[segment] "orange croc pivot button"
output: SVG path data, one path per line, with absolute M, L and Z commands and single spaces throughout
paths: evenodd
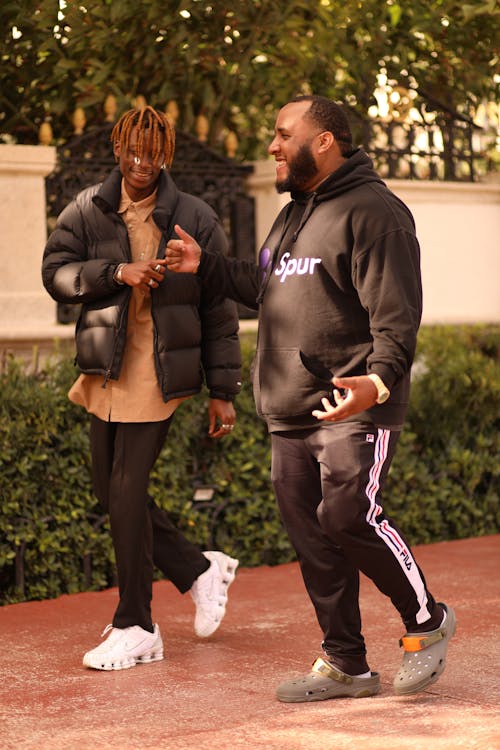
M 399 645 L 404 647 L 405 652 L 417 652 L 425 649 L 437 642 L 443 639 L 446 635 L 446 628 L 443 628 L 429 635 L 421 634 L 423 635 L 405 635 L 400 640 Z

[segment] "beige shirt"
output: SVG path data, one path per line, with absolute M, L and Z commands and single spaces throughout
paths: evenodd
M 69 399 L 104 421 L 121 422 L 153 422 L 165 420 L 172 414 L 184 398 L 171 400 L 167 403 L 163 401 L 155 370 L 153 348 L 153 327 L 150 291 L 142 292 L 133 286 L 129 305 L 126 342 L 119 380 L 108 380 L 104 389 L 102 375 L 81 374 L 68 392 Z M 122 189 L 119 211 L 127 227 L 133 261 L 156 259 L 161 233 L 151 216 L 156 202 L 156 192 L 139 202 L 133 202 L 126 193 L 122 180 Z

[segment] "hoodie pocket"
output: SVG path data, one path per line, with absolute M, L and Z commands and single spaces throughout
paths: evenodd
M 321 397 L 331 397 L 331 389 L 320 379 L 311 374 L 303 365 L 298 348 L 280 348 L 278 349 L 262 349 L 257 352 L 254 365 L 253 378 L 254 393 L 258 415 L 265 417 L 283 419 L 308 414 L 315 408 L 321 408 Z

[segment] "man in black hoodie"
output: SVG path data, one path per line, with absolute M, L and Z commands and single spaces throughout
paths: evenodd
M 169 242 L 165 259 L 170 270 L 196 273 L 226 296 L 259 310 L 259 330 L 253 377 L 257 413 L 266 420 L 272 440 L 272 479 L 282 517 L 297 554 L 303 578 L 323 633 L 322 653 L 306 676 L 282 682 L 277 691 L 279 701 L 304 702 L 344 696 L 363 697 L 378 693 L 380 686 L 379 675 L 368 668 L 359 607 L 359 570 L 366 574 L 397 608 L 407 632 L 400 641 L 404 649 L 403 663 L 393 682 L 397 694 L 414 694 L 434 682 L 444 670 L 448 643 L 456 628 L 453 608 L 435 601 L 402 533 L 383 510 L 381 495 L 408 406 L 410 376 L 422 306 L 419 248 L 412 214 L 378 177 L 366 153 L 353 145 L 348 121 L 341 107 L 324 97 L 310 96 L 296 98 L 280 110 L 269 152 L 276 160 L 278 192 L 291 192 L 292 199 L 279 214 L 260 253 L 260 264 L 226 258 L 203 249 L 180 227 L 175 228 L 180 239 Z

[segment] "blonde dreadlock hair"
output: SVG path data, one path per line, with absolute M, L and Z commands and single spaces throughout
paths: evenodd
M 130 136 L 132 129 L 137 127 L 137 157 L 142 157 L 146 131 L 150 131 L 149 138 L 152 144 L 152 159 L 156 160 L 162 158 L 167 168 L 171 167 L 175 148 L 175 131 L 166 115 L 149 106 L 138 109 L 131 109 L 122 116 L 115 125 L 111 133 L 110 140 L 114 143 L 119 143 L 122 149 L 128 149 Z

